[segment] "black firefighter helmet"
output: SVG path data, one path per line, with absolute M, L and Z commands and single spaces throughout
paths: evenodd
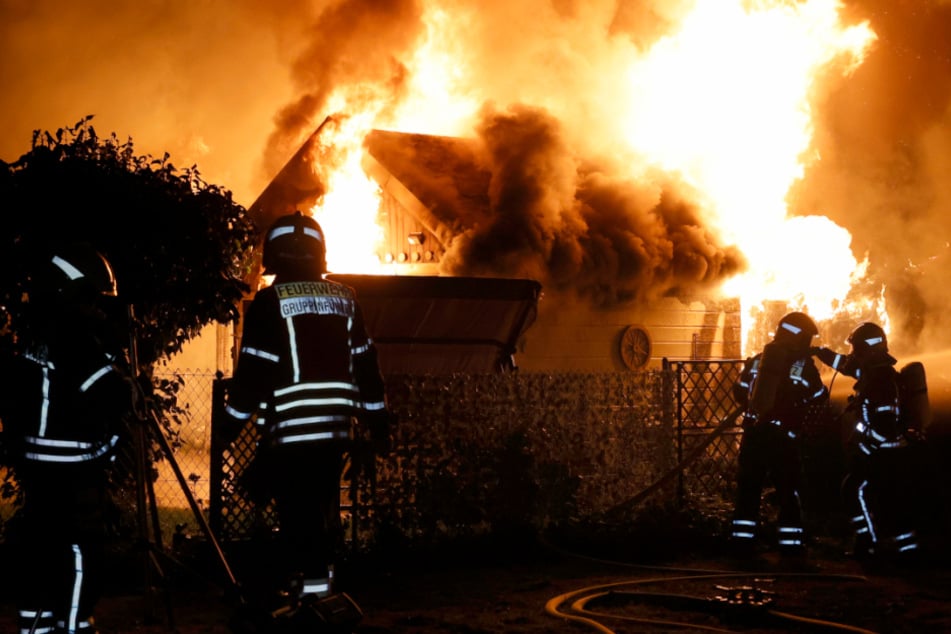
M 115 347 L 124 345 L 128 324 L 126 307 L 118 299 L 116 278 L 110 262 L 98 251 L 87 242 L 75 242 L 55 246 L 33 260 L 27 280 L 27 301 L 21 333 L 28 339 L 32 336 L 46 338 L 63 334 L 63 325 L 68 323 L 70 332 L 82 331 L 97 337 L 103 344 Z
M 804 349 L 809 347 L 813 337 L 818 336 L 818 329 L 812 318 L 802 312 L 789 312 L 779 320 L 775 335 L 774 340 L 798 349 Z
M 30 275 L 28 293 L 30 302 L 46 306 L 65 306 L 79 304 L 95 304 L 116 298 L 118 294 L 116 280 L 112 266 L 104 256 L 87 242 L 77 242 L 61 245 L 53 248 L 39 261 Z
M 897 362 L 889 353 L 887 337 L 883 328 L 874 322 L 862 322 L 850 334 L 847 341 L 851 346 L 851 352 L 852 362 L 860 367 L 866 363 L 878 360 L 885 360 L 893 364 Z
M 298 210 L 277 219 L 268 230 L 264 238 L 262 262 L 266 274 L 281 276 L 319 276 L 326 272 L 326 250 L 324 233 L 319 224 L 311 217 Z

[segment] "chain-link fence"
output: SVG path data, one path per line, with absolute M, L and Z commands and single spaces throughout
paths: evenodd
M 390 400 L 402 409 L 401 415 L 407 422 L 390 463 L 381 465 L 372 487 L 392 487 L 399 480 L 400 493 L 388 501 L 407 508 L 387 511 L 406 514 L 428 496 L 439 496 L 439 490 L 420 491 L 420 487 L 437 487 L 444 476 L 451 495 L 451 478 L 428 460 L 436 460 L 432 442 L 446 442 L 459 459 L 480 460 L 487 447 L 465 448 L 459 443 L 482 444 L 487 433 L 513 434 L 530 426 L 539 428 L 544 439 L 535 441 L 531 451 L 550 455 L 563 451 L 557 458 L 581 483 L 583 504 L 610 506 L 676 469 L 675 485 L 666 493 L 682 504 L 723 508 L 732 504 L 741 432 L 732 389 L 742 369 L 742 360 L 667 362 L 661 371 L 611 374 L 547 374 L 434 377 L 397 377 L 390 384 Z M 276 521 L 270 508 L 257 509 L 242 485 L 240 476 L 252 460 L 258 435 L 250 423 L 228 444 L 213 433 L 228 379 L 209 371 L 182 370 L 172 373 L 184 379 L 178 399 L 190 416 L 175 444 L 174 458 L 189 481 L 189 488 L 222 541 L 246 538 L 253 530 L 274 528 Z M 837 438 L 829 436 L 828 411 L 816 412 L 807 421 L 804 448 L 804 491 L 814 509 L 834 504 L 841 460 Z M 184 492 L 167 465 L 159 464 L 155 490 L 166 531 L 181 521 L 193 526 Z M 341 483 L 343 518 L 353 539 L 359 539 L 359 519 L 373 503 L 366 484 L 345 479 Z M 429 436 L 408 431 L 421 428 L 429 431 Z M 483 430 L 468 439 L 466 429 Z M 554 500 L 561 493 L 547 492 Z
M 605 428 L 603 445 L 622 454 L 611 456 L 602 449 L 591 448 L 598 455 L 585 457 L 583 451 L 568 452 L 564 459 L 583 485 L 593 487 L 616 471 L 617 480 L 630 477 L 623 470 L 623 451 L 653 456 L 650 465 L 641 465 L 638 484 L 646 484 L 685 457 L 715 429 L 734 407 L 730 389 L 739 372 L 741 362 L 674 362 L 658 373 L 620 373 L 612 376 L 562 374 L 482 377 L 454 377 L 444 380 L 433 377 L 401 377 L 396 402 L 403 401 L 403 416 L 409 420 L 452 418 L 460 428 L 497 425 L 492 419 L 515 418 L 526 422 L 532 415 L 551 437 L 550 443 L 574 447 L 602 442 L 584 426 Z M 177 402 L 183 412 L 181 425 L 169 425 L 164 429 L 173 455 L 155 460 L 153 489 L 163 538 L 169 540 L 177 529 L 196 533 L 198 526 L 188 499 L 191 495 L 221 540 L 241 539 L 262 523 L 269 528 L 276 523 L 270 509 L 257 510 L 241 486 L 241 473 L 250 464 L 258 437 L 252 424 L 243 429 L 232 442 L 223 446 L 213 433 L 216 404 L 220 407 L 228 379 L 208 369 L 166 369 L 155 377 L 178 382 Z M 738 446 L 738 428 L 728 428 L 680 472 L 676 494 L 681 500 L 686 490 L 725 499 L 731 495 L 733 470 Z M 387 477 L 395 479 L 394 471 L 433 483 L 433 465 L 421 465 L 420 447 L 398 447 Z M 352 510 L 359 489 L 348 479 L 341 482 L 344 518 L 355 534 L 358 528 Z M 406 492 L 405 504 L 416 504 L 418 492 Z M 186 487 L 176 477 L 172 459 L 184 476 Z M 474 391 L 468 396 L 452 396 L 450 392 Z M 617 490 L 619 485 L 612 481 L 610 489 Z M 654 402 L 635 402 L 647 398 Z
M 193 513 L 188 497 L 191 496 L 206 516 L 211 496 L 210 477 L 210 463 L 212 432 L 213 391 L 217 375 L 212 370 L 190 369 L 167 369 L 155 375 L 156 380 L 164 379 L 178 383 L 177 406 L 183 410 L 180 425 L 168 425 L 164 431 L 172 452 L 171 458 L 162 456 L 155 461 L 153 486 L 160 524 L 165 539 L 170 539 L 178 526 L 183 530 L 193 532 L 197 530 L 198 522 Z M 176 463 L 186 481 L 183 485 L 177 478 L 172 460 Z
M 374 487 L 392 486 L 398 480 L 399 493 L 390 498 L 387 513 L 405 514 L 442 490 L 451 496 L 453 479 L 470 467 L 462 462 L 483 460 L 485 454 L 499 449 L 522 433 L 539 436 L 513 451 L 537 452 L 531 476 L 546 486 L 579 486 L 582 507 L 615 504 L 675 469 L 676 479 L 667 494 L 681 503 L 727 505 L 731 502 L 741 429 L 736 424 L 732 388 L 742 368 L 742 360 L 667 362 L 660 371 L 607 374 L 545 374 L 433 377 L 397 377 L 388 388 L 405 421 L 401 445 L 375 475 Z M 185 487 L 177 478 L 169 458 L 155 460 L 153 485 L 160 526 L 166 540 L 178 529 L 194 533 L 199 526 L 189 502 L 190 495 L 221 540 L 243 539 L 258 527 L 273 528 L 276 522 L 270 509 L 257 509 L 241 486 L 241 473 L 250 463 L 259 436 L 250 424 L 226 445 L 215 432 L 227 378 L 207 369 L 168 369 L 156 377 L 177 381 L 182 423 L 165 429 L 175 464 L 184 475 Z M 805 435 L 806 490 L 816 499 L 833 499 L 827 482 L 834 482 L 838 466 L 835 439 L 823 436 L 830 427 L 817 416 Z M 365 482 L 341 481 L 344 518 L 352 539 L 359 539 L 359 519 L 373 503 Z M 556 470 L 566 468 L 561 481 L 536 472 L 541 469 Z M 549 504 L 567 500 L 564 491 L 549 491 Z M 441 442 L 456 455 L 450 460 L 432 447 Z M 444 464 L 426 464 L 427 460 L 442 460 Z
M 681 499 L 688 489 L 699 495 L 728 501 L 733 495 L 735 465 L 738 454 L 741 428 L 734 423 L 739 412 L 731 390 L 742 372 L 743 361 L 730 360 L 726 361 L 686 361 L 669 364 L 675 383 L 673 393 L 676 399 L 677 447 L 679 461 L 691 458 L 679 475 L 679 491 Z M 706 445 L 698 455 L 692 456 L 701 444 Z
M 498 469 L 511 469 L 511 465 L 485 464 L 486 454 L 512 452 L 511 443 L 522 442 L 521 451 L 533 454 L 522 478 L 534 478 L 536 485 L 558 488 L 566 484 L 538 471 L 562 469 L 577 488 L 568 502 L 576 513 L 593 513 L 619 503 L 671 472 L 678 476 L 668 494 L 683 503 L 688 492 L 693 504 L 706 498 L 721 507 L 732 499 L 734 467 L 739 444 L 732 387 L 742 368 L 742 361 L 668 363 L 660 371 L 604 374 L 544 374 L 431 377 L 389 377 L 389 402 L 398 408 L 403 419 L 396 449 L 388 461 L 375 466 L 372 496 L 365 482 L 342 481 L 343 516 L 354 540 L 360 539 L 360 522 L 375 511 L 398 516 L 405 530 L 422 530 L 408 519 L 441 493 L 459 499 L 464 493 L 452 488 L 467 485 L 469 469 L 482 469 L 488 487 L 497 485 Z M 211 460 L 211 526 L 226 540 L 245 538 L 255 528 L 275 526 L 271 508 L 257 509 L 244 488 L 242 475 L 252 461 L 257 434 L 250 423 L 233 441 L 213 449 Z M 440 522 L 464 521 L 452 516 L 450 505 L 442 504 Z M 567 501 L 563 493 L 548 491 L 543 495 Z M 391 509 L 372 508 L 382 496 Z M 456 510 L 461 517 L 472 509 Z M 514 440 L 523 432 L 528 439 Z M 220 381 L 222 391 L 228 380 Z
M 619 502 L 671 466 L 674 459 L 670 401 L 660 393 L 669 385 L 660 372 L 591 374 L 506 374 L 387 377 L 388 404 L 400 415 L 393 452 L 368 464 L 351 461 L 350 478 L 341 481 L 344 520 L 353 541 L 361 541 L 385 515 L 392 529 L 413 537 L 450 535 L 478 531 L 502 518 L 505 522 L 526 519 L 541 522 L 573 512 L 590 515 Z M 212 480 L 220 479 L 221 498 L 212 497 L 211 524 L 225 541 L 246 538 L 248 529 L 273 525 L 269 509 L 255 508 L 243 477 L 254 459 L 255 430 L 249 425 L 212 455 Z

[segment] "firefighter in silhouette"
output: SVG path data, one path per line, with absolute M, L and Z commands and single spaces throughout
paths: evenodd
M 828 394 L 810 354 L 811 340 L 819 333 L 812 318 L 801 312 L 791 312 L 780 319 L 773 340 L 765 345 L 762 352 L 747 360 L 734 389 L 734 398 L 744 409 L 743 430 L 738 461 L 737 486 L 731 537 L 735 553 L 744 558 L 753 556 L 760 533 L 760 509 L 763 490 L 768 479 L 774 484 L 779 509 L 777 521 L 777 541 L 780 554 L 798 562 L 805 556 L 805 541 L 800 497 L 801 467 L 800 442 L 806 417 L 828 401 Z
M 109 476 L 118 441 L 124 437 L 133 407 L 133 389 L 121 336 L 128 326 L 118 305 L 116 282 L 109 262 L 87 244 L 70 244 L 54 249 L 49 257 L 38 257 L 27 284 L 28 301 L 22 320 L 14 325 L 18 340 L 1 359 L 0 402 L 4 449 L 24 497 L 23 504 L 11 520 L 9 539 L 15 568 L 5 572 L 16 575 L 15 590 L 20 632 L 97 632 L 91 618 L 100 596 L 104 542 L 108 534 Z
M 886 333 L 878 324 L 866 322 L 857 326 L 847 338 L 852 350 L 845 356 L 825 347 L 813 349 L 815 356 L 826 365 L 854 379 L 853 391 L 843 414 L 847 429 L 847 474 L 842 487 L 845 508 L 849 515 L 855 539 L 853 552 L 857 558 L 909 562 L 916 558 L 919 548 L 915 499 L 921 483 L 915 480 L 920 457 L 919 443 L 930 415 L 924 368 L 920 362 L 908 363 L 900 372 L 895 368 L 897 361 L 889 352 Z
M 273 283 L 257 292 L 244 317 L 240 350 L 232 382 L 228 389 L 226 411 L 237 425 L 253 419 L 261 435 L 255 469 L 257 482 L 264 485 L 276 504 L 279 528 L 279 583 L 292 585 L 290 593 L 302 602 L 334 594 L 333 562 L 342 533 L 340 523 L 340 487 L 345 453 L 353 450 L 355 438 L 370 437 L 380 452 L 389 448 L 393 420 L 386 406 L 384 384 L 378 365 L 376 349 L 365 329 L 362 311 L 351 287 L 325 279 L 325 236 L 316 220 L 298 211 L 277 219 L 264 236 L 262 260 L 266 274 L 274 274 Z

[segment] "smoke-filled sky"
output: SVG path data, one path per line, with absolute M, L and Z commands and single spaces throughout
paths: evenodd
M 91 113 L 97 132 L 132 138 L 140 153 L 170 154 L 174 165 L 197 165 L 205 179 L 234 191 L 237 202 L 249 206 L 315 126 L 336 109 L 341 87 L 349 98 L 382 101 L 381 122 L 395 115 L 413 91 L 414 56 L 425 37 L 459 56 L 459 68 L 444 77 L 441 91 L 474 104 L 467 117 L 459 117 L 447 102 L 442 120 L 421 113 L 411 132 L 479 135 L 494 176 L 491 193 L 497 222 L 482 227 L 453 248 L 450 259 L 459 271 L 519 266 L 511 260 L 524 250 L 535 251 L 527 272 L 545 268 L 551 282 L 590 281 L 595 297 L 631 298 L 647 287 L 661 294 L 703 288 L 742 266 L 742 258 L 704 225 L 704 215 L 670 177 L 637 182 L 642 166 L 625 175 L 613 150 L 612 104 L 621 102 L 621 82 L 614 68 L 644 52 L 673 29 L 693 0 L 638 0 L 283 0 L 267 3 L 250 0 L 116 0 L 0 2 L 0 106 L 4 123 L 0 159 L 11 162 L 29 149 L 32 132 L 70 126 Z M 792 213 L 826 215 L 851 233 L 857 259 L 869 252 L 871 273 L 886 284 L 895 337 L 909 347 L 951 344 L 951 301 L 944 273 L 949 269 L 951 133 L 951 2 L 937 0 L 849 0 L 840 12 L 848 24 L 868 20 L 878 39 L 852 76 L 829 84 L 815 104 L 814 161 L 787 198 Z M 509 251 L 494 261 L 487 245 L 508 244 Z M 801 258 L 822 260 L 824 253 L 803 248 Z

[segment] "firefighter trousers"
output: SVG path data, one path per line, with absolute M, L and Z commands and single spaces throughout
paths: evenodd
M 801 550 L 804 544 L 800 495 L 801 473 L 801 461 L 799 440 L 778 425 L 761 422 L 745 429 L 742 436 L 738 461 L 737 484 L 733 523 L 733 538 L 736 543 L 743 544 L 745 539 L 751 542 L 761 536 L 761 511 L 762 495 L 767 482 L 771 482 L 775 488 L 779 509 L 777 521 L 777 542 L 781 551 L 795 552 Z

